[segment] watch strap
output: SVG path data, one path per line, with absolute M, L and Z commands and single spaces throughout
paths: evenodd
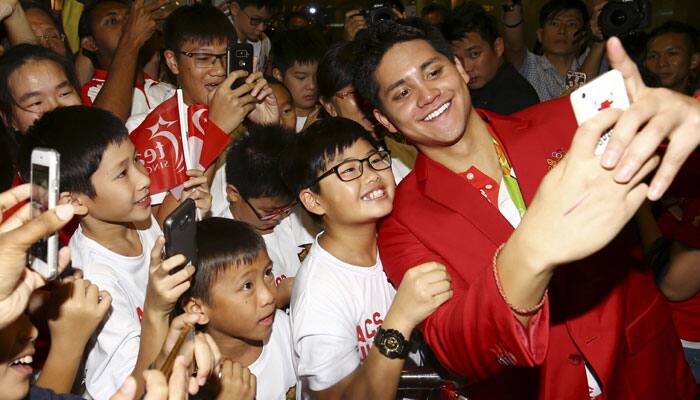
M 393 329 L 385 329 L 380 326 L 377 331 L 374 341 L 374 345 L 378 350 L 381 353 L 385 356 L 391 359 L 398 359 L 396 358 L 404 359 L 408 354 L 412 346 L 411 341 L 406 339 L 400 331 Z

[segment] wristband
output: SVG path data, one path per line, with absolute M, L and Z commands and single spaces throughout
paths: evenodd
M 494 254 L 493 261 L 493 270 L 494 276 L 499 293 L 512 312 L 520 316 L 530 316 L 538 312 L 543 306 L 549 289 L 545 289 L 544 293 L 540 301 L 536 305 L 529 307 L 525 308 L 521 308 L 513 305 L 508 301 L 506 297 L 503 289 L 501 285 L 497 267 L 497 258 L 505 244 L 501 244 L 497 249 Z

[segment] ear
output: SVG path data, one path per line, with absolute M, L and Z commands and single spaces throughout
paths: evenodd
M 236 1 L 232 1 L 230 4 L 229 8 L 230 14 L 234 17 L 238 15 L 240 13 L 241 9 L 240 5 Z
M 229 202 L 234 202 L 232 203 L 240 202 L 241 200 L 241 196 L 239 192 L 235 186 L 231 184 L 227 184 L 226 188 L 227 198 Z
M 323 98 L 319 97 L 319 101 L 327 113 L 333 117 L 337 117 L 338 113 L 335 107 L 332 103 L 332 102 L 324 100 Z
M 393 133 L 397 133 L 398 129 L 393 125 L 386 115 L 385 115 L 379 110 L 374 108 L 373 113 L 373 114 L 376 120 L 386 128 L 389 132 Z
M 4 112 L 0 112 L 0 118 L 5 126 L 14 128 L 14 126 L 12 126 L 11 121 L 8 117 Z
M 280 69 L 275 67 L 272 71 L 272 74 L 274 78 L 281 82 L 283 82 L 283 75 Z
M 538 28 L 536 32 L 537 39 L 539 43 L 542 43 L 542 34 L 543 30 L 542 28 Z
M 469 76 L 466 72 L 461 61 L 460 61 L 458 57 L 455 57 L 454 62 L 455 60 L 455 65 L 458 71 L 465 83 L 467 85 L 470 79 Z
M 94 37 L 90 36 L 85 36 L 87 37 L 83 37 L 80 41 L 81 48 L 89 52 L 94 53 L 98 51 L 98 48 L 95 42 Z
M 210 322 L 209 314 L 209 310 L 207 306 L 199 299 L 189 297 L 183 300 L 182 307 L 185 312 L 199 315 L 199 323 L 204 325 Z
M 165 50 L 163 54 L 166 62 L 166 64 L 170 70 L 174 75 L 179 75 L 179 69 L 177 59 L 175 53 L 171 50 Z
M 504 41 L 502 37 L 499 37 L 494 40 L 493 47 L 494 51 L 499 59 L 502 57 L 504 52 Z
M 318 195 L 307 188 L 302 190 L 299 194 L 299 199 L 301 203 L 307 211 L 316 215 L 322 216 L 326 213 L 325 210 L 319 201 Z
M 695 53 L 691 56 L 690 67 L 693 71 L 694 70 L 700 65 L 700 52 L 696 53 Z
M 73 206 L 75 215 L 85 216 L 88 212 L 88 209 L 83 200 L 82 195 L 71 192 L 60 192 L 58 200 L 58 204 L 70 204 Z

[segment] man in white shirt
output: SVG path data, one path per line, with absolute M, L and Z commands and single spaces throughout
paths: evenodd
M 271 46 L 270 38 L 263 32 L 272 24 L 272 16 L 274 12 L 279 6 L 279 0 L 239 0 L 235 1 L 231 1 L 229 5 L 230 18 L 234 27 L 239 44 L 245 41 L 253 46 L 254 52 L 254 71 L 265 71 L 265 66 L 269 57 Z

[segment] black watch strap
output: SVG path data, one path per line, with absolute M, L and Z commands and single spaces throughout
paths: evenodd
M 381 353 L 385 356 L 391 359 L 395 359 L 399 358 L 404 359 L 410 351 L 412 343 L 408 340 L 406 340 L 402 333 L 397 330 L 391 329 L 385 329 L 379 326 L 374 341 L 374 345 L 378 350 Z

